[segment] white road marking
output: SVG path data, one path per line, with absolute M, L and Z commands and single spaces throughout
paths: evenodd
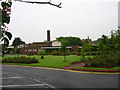
M 30 86 L 43 86 L 45 84 L 31 84 L 27 85 L 6 85 L 0 86 L 1 87 L 18 87 L 21 86 L 19 87 Z
M 32 77 L 24 76 L 23 76 L 19 74 L 8 72 L 6 72 L 6 73 L 15 75 L 20 76 L 24 78 L 26 78 L 30 79 L 39 83 L 41 83 L 48 87 L 53 88 L 56 90 L 58 90 L 56 88 L 46 83 L 40 81 L 36 79 L 30 78 Z
M 13 79 L 20 78 L 24 78 L 22 77 L 2 77 L 4 78 L 0 78 L 1 79 Z

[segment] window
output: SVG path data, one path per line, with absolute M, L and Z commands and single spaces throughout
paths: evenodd
M 29 49 L 28 50 L 29 52 Z

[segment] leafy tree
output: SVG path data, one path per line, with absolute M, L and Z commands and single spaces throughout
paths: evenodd
M 0 40 L 4 42 L 4 46 L 8 46 L 9 44 L 9 40 L 11 40 L 12 36 L 12 34 L 6 30 L 8 30 L 8 27 L 5 25 L 9 24 L 10 20 L 10 13 L 11 15 L 10 11 L 11 13 L 11 8 L 12 2 L 6 2 L 8 1 L 4 2 L 1 2 L 1 6 L 0 13 L 3 13 L 1 14 L 0 14 L 0 18 L 1 22 L 0 20 L 1 27 L 0 30 L 1 28 L 0 33 Z
M 8 52 L 8 51 L 7 47 L 3 44 L 1 44 L 0 47 L 0 52 L 2 53 L 2 57 L 4 57 L 5 51 Z
M 60 50 L 64 53 L 64 62 L 66 62 L 66 52 L 67 48 L 66 48 L 68 45 L 69 41 L 66 40 L 65 37 L 58 37 L 60 38 L 56 38 L 58 42 L 61 42 L 61 46 Z
M 65 41 L 68 41 L 68 46 L 82 46 L 83 44 L 80 38 L 78 37 L 58 37 L 60 38 L 64 38 Z
M 12 46 L 16 46 L 21 44 L 25 44 L 25 42 L 23 41 L 18 37 L 14 39 L 12 45 Z
M 83 47 L 80 52 L 81 57 L 81 61 L 84 61 L 85 59 L 85 55 L 86 55 L 85 51 L 85 47 Z
M 120 51 L 120 26 L 119 28 L 116 32 L 116 37 L 117 41 L 116 45 L 117 43 L 117 50 Z
M 102 43 L 106 45 L 109 44 L 109 40 L 107 36 L 103 35 L 102 36 Z

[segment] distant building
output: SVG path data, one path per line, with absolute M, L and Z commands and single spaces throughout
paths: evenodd
M 17 48 L 21 48 L 28 47 L 28 45 L 26 44 L 20 44 L 22 45 L 18 45 Z
M 6 48 L 13 49 L 14 49 L 14 46 L 9 46 Z
M 61 46 L 61 42 L 59 42 L 56 40 L 52 41 L 51 42 L 52 46 Z
M 23 45 L 17 46 L 22 49 L 20 49 L 21 51 L 20 50 L 21 54 L 35 54 L 35 51 L 37 51 L 37 52 L 43 49 L 44 50 L 48 51 L 46 52 L 56 51 L 61 48 L 61 43 L 56 40 L 50 41 L 50 30 L 48 30 L 47 33 L 47 41 L 45 42 L 35 42 L 27 44 L 26 46 Z M 71 51 L 77 51 L 81 49 L 83 47 L 77 46 L 73 46 L 71 47 L 72 46 L 66 48 L 69 49 Z
M 40 51 L 41 49 L 41 47 L 25 47 L 21 49 L 21 54 L 35 54 L 35 51 Z

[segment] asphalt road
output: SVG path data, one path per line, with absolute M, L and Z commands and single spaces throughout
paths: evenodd
M 101 74 L 89 73 L 73 72 L 57 70 L 48 69 L 40 68 L 27 67 L 17 66 L 11 66 L 3 65 L 2 68 L 2 72 L 0 72 L 1 75 L 2 73 L 2 78 L 0 78 L 2 81 L 2 86 L 1 84 L 0 88 L 49 88 L 55 90 L 61 88 L 118 88 L 118 75 L 116 74 Z

